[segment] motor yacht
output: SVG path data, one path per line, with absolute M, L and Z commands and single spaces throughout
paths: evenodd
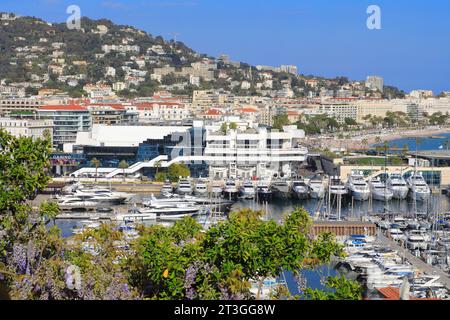
M 255 188 L 252 182 L 250 181 L 245 181 L 239 189 L 239 196 L 244 199 L 254 199 L 256 194 Z
M 357 201 L 366 201 L 369 199 L 370 193 L 369 185 L 368 184 L 365 180 L 363 175 L 359 173 L 355 173 L 357 174 L 352 174 L 350 175 L 346 185 L 350 195 Z
M 309 188 L 307 184 L 305 182 L 303 178 L 301 178 L 292 182 L 292 186 L 291 188 L 293 193 L 295 197 L 301 200 L 307 199 L 309 196 Z
M 380 177 L 375 177 L 370 180 L 369 185 L 371 194 L 373 199 L 375 200 L 388 202 L 389 201 L 393 198 L 393 192 L 387 188 L 386 183 L 382 181 Z
M 183 195 L 183 194 L 187 194 L 189 195 L 193 193 L 193 189 L 189 180 L 190 179 L 184 179 L 184 178 L 179 180 L 177 188 L 177 193 Z
M 431 193 L 431 191 L 422 175 L 422 174 L 416 172 L 407 179 L 407 183 L 409 190 L 409 194 L 412 199 L 418 201 L 424 201 L 428 199 Z
M 408 235 L 406 239 L 406 245 L 408 249 L 413 250 L 418 250 L 418 249 L 422 250 L 426 250 L 428 246 L 427 242 L 426 242 L 424 237 L 421 235 L 413 233 L 412 233 Z
M 116 217 L 116 221 L 123 222 L 131 222 L 140 221 L 138 222 L 156 220 L 157 218 L 157 214 L 151 210 L 149 210 L 146 208 L 135 208 L 131 210 L 130 210 L 126 213 L 120 213 L 116 214 L 115 219 Z
M 239 191 L 234 180 L 228 180 L 225 184 L 224 191 L 223 189 L 224 197 L 227 199 L 236 199 L 238 195 L 238 191 Z
M 171 194 L 173 192 L 173 188 L 172 183 L 168 180 L 166 180 L 162 188 L 161 189 L 161 194 Z
M 322 175 L 319 174 L 312 177 L 307 184 L 309 188 L 309 194 L 311 198 L 316 199 L 320 199 L 324 198 L 325 195 L 326 185 L 325 181 Z
M 214 197 L 218 197 L 223 194 L 223 189 L 220 183 L 218 182 L 213 182 L 211 186 L 211 190 L 210 191 L 212 196 Z
M 88 201 L 81 199 L 83 198 L 72 196 L 66 196 L 59 198 L 59 199 L 57 203 L 60 209 L 62 210 L 66 210 L 85 209 L 90 207 L 94 207 L 98 205 L 98 202 L 94 201 Z
M 290 191 L 289 183 L 285 180 L 278 180 L 274 182 L 273 182 L 271 186 L 272 193 L 274 198 L 275 197 L 281 199 L 289 199 L 291 194 Z
M 202 179 L 199 179 L 195 185 L 195 192 L 194 190 L 195 195 L 200 196 L 206 196 L 208 193 L 208 187 L 206 181 Z
M 101 204 L 120 205 L 130 201 L 134 195 L 130 194 L 121 192 L 114 192 L 106 188 L 98 187 L 95 186 L 91 187 L 80 186 L 71 194 L 86 201 L 92 201 Z
M 404 232 L 397 228 L 391 228 L 388 233 L 391 238 L 396 241 L 404 241 L 406 237 L 405 238 Z
M 331 195 L 337 195 L 344 196 L 348 194 L 348 191 L 346 186 L 342 181 L 339 176 L 334 176 L 330 178 L 329 193 L 330 191 Z
M 402 175 L 398 173 L 394 173 L 389 176 L 389 177 L 386 183 L 388 190 L 390 190 L 393 194 L 393 198 L 396 199 L 402 200 L 406 199 L 409 190 L 406 182 Z
M 270 188 L 268 183 L 262 182 L 260 182 L 257 186 L 257 196 L 259 201 L 261 201 L 266 202 L 271 200 L 272 198 L 272 192 Z

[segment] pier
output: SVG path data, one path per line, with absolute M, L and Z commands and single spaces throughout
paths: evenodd
M 410 263 L 415 267 L 423 272 L 428 275 L 432 275 L 440 277 L 439 281 L 446 286 L 447 289 L 450 289 L 450 279 L 448 274 L 442 270 L 424 262 L 424 261 L 410 253 L 410 251 L 403 247 L 402 247 L 395 242 L 380 233 L 377 238 L 378 242 L 392 250 L 397 251 L 399 255 L 403 256 Z
M 312 229 L 313 235 L 316 236 L 323 233 L 332 233 L 339 237 L 345 236 L 358 235 L 376 236 L 376 225 L 372 223 L 367 222 L 353 221 L 314 221 Z

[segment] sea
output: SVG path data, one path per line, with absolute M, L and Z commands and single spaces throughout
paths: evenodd
M 439 150 L 447 149 L 445 145 L 446 141 L 450 139 L 450 133 L 443 133 L 441 134 L 436 134 L 432 136 L 428 137 L 418 137 L 417 139 L 414 137 L 410 137 L 392 140 L 388 142 L 389 147 L 398 146 L 396 147 L 401 148 L 405 145 L 407 145 L 410 152 L 416 151 L 420 151 Z M 372 145 L 375 147 L 378 145 L 384 145 L 384 143 L 380 143 L 382 144 L 378 144 Z
M 428 201 L 414 204 L 413 200 L 393 200 L 386 204 L 382 202 L 375 201 L 371 202 L 343 201 L 342 211 L 341 213 L 342 217 L 350 216 L 355 218 L 367 215 L 371 212 L 381 213 L 386 211 L 393 212 L 400 212 L 412 216 L 417 212 L 425 213 L 446 212 L 450 211 L 450 204 L 449 197 L 445 195 L 433 194 Z M 249 208 L 262 211 L 265 216 L 276 221 L 282 220 L 284 216 L 288 214 L 297 208 L 304 208 L 312 215 L 319 211 L 322 212 L 327 209 L 325 204 L 313 199 L 305 200 L 287 199 L 285 200 L 274 200 L 269 203 L 264 204 L 249 200 L 239 200 L 232 206 L 231 211 Z M 420 150 L 440 150 L 444 149 L 444 144 L 450 137 L 450 133 L 445 134 L 439 134 L 432 137 L 423 137 L 418 141 L 414 138 L 405 138 L 389 141 L 389 147 L 395 146 L 402 147 L 406 144 L 410 151 Z M 334 263 L 322 266 L 314 270 L 302 270 L 301 275 L 309 288 L 316 289 L 325 289 L 323 282 L 326 277 L 339 275 L 338 271 L 334 268 Z M 73 228 L 81 225 L 81 223 L 73 220 L 59 220 L 55 223 L 61 228 L 63 237 L 68 237 L 72 235 Z M 295 295 L 300 293 L 297 283 L 292 272 L 286 270 L 280 280 L 285 280 L 288 288 L 291 294 Z

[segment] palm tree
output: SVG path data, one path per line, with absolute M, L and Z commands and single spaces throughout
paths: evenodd
M 94 158 L 90 161 L 90 162 L 92 166 L 94 166 L 96 168 L 95 175 L 95 182 L 97 182 L 98 174 L 98 169 L 101 163 L 98 159 Z
M 122 160 L 119 164 L 119 168 L 123 170 L 123 180 L 125 183 L 125 169 L 129 167 L 129 164 L 124 160 Z
M 156 172 L 156 176 L 158 174 L 159 170 L 159 169 L 161 166 L 161 161 L 157 161 L 155 164 Z

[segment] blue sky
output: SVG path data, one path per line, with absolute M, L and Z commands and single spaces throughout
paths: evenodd
M 232 59 L 257 64 L 271 65 L 294 64 L 298 66 L 301 73 L 325 76 L 347 76 L 352 79 L 363 79 L 370 74 L 384 76 L 386 84 L 395 85 L 407 91 L 415 89 L 431 89 L 437 92 L 450 89 L 450 1 L 445 0 L 282 0 L 22 0 L 0 0 L 0 10 L 39 17 L 52 22 L 64 22 L 67 18 L 66 9 L 68 5 L 75 4 L 80 6 L 83 16 L 94 18 L 107 18 L 117 23 L 135 26 L 155 35 L 171 38 L 170 33 L 179 33 L 178 39 L 197 51 L 215 56 L 224 53 L 229 54 Z M 369 30 L 366 26 L 367 15 L 366 10 L 371 3 L 381 7 L 382 30 Z

